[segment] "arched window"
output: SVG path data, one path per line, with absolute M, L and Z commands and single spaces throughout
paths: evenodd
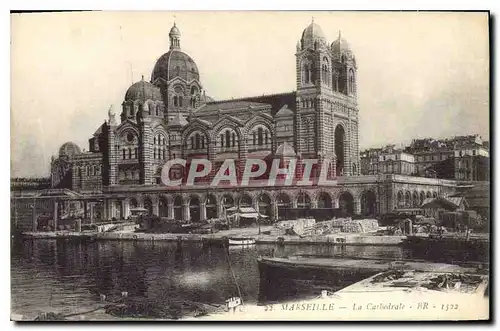
M 173 97 L 174 106 L 177 107 L 178 105 L 178 97 L 176 96 Z
M 252 132 L 253 138 L 253 145 L 256 145 L 256 132 L 254 131 Z
M 339 89 L 339 75 L 337 71 L 335 71 L 333 75 L 333 89 L 334 91 L 338 91 Z
M 133 158 L 132 157 L 132 150 L 130 147 L 128 151 L 129 159 Z
M 134 159 L 137 159 L 138 155 L 138 148 L 136 148 L 138 147 L 134 148 Z
M 154 151 L 154 158 L 155 160 L 157 156 L 156 151 L 157 153 L 157 148 L 155 147 L 153 151 Z
M 328 86 L 330 85 L 329 72 L 329 63 L 327 58 L 325 56 L 323 59 L 322 71 L 322 75 L 321 78 L 323 82 L 327 84 Z
M 123 152 L 122 159 L 126 159 L 126 149 L 123 149 L 122 152 Z
M 236 146 L 235 145 L 236 140 L 236 136 L 234 132 L 232 134 L 232 147 Z
M 350 68 L 349 75 L 349 94 L 354 94 L 355 92 L 354 75 L 354 71 L 351 69 Z
M 226 145 L 226 147 L 230 147 L 230 142 L 231 144 L 230 137 L 230 133 L 228 129 L 225 133 Z
M 179 107 L 182 107 L 183 105 L 183 97 L 181 96 L 179 96 Z
M 200 149 L 201 142 L 200 135 L 198 132 L 195 136 L 196 145 L 196 149 Z
M 191 149 L 195 149 L 195 138 L 193 135 L 191 138 Z
M 205 147 L 205 138 L 203 135 L 201 138 L 201 148 L 204 149 Z
M 303 73 L 303 82 L 305 83 L 309 83 L 310 79 L 309 72 L 309 68 L 308 64 L 304 64 Z
M 258 144 L 259 146 L 263 145 L 263 130 L 260 126 L 258 129 Z
M 264 135 L 265 139 L 264 139 L 266 146 L 268 143 L 268 132 L 266 131 L 265 130 Z
M 222 147 L 224 147 L 224 134 L 220 134 L 221 146 Z

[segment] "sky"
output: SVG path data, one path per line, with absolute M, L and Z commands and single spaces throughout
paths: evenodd
M 322 29 L 329 43 L 336 39 L 340 30 L 355 54 L 358 66 L 359 139 L 361 149 L 392 143 L 407 143 L 416 138 L 433 137 L 437 138 L 476 133 L 489 140 L 489 49 L 488 18 L 486 13 L 336 12 L 142 12 L 37 13 L 11 15 L 11 177 L 45 176 L 49 174 L 51 156 L 56 155 L 60 146 L 67 141 L 74 141 L 83 149 L 88 149 L 88 140 L 107 117 L 111 104 L 119 115 L 126 90 L 134 82 L 140 80 L 142 75 L 149 81 L 156 60 L 169 49 L 168 34 L 174 20 L 181 32 L 181 48 L 195 60 L 200 72 L 201 82 L 207 94 L 218 100 L 292 91 L 296 90 L 295 51 L 303 30 L 313 19 Z

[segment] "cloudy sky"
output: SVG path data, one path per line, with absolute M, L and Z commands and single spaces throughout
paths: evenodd
M 88 148 L 88 139 L 103 122 L 111 104 L 119 114 L 126 89 L 143 74 L 148 81 L 155 62 L 169 48 L 168 33 L 175 19 L 181 31 L 181 48 L 196 61 L 200 71 L 202 83 L 209 96 L 220 99 L 285 92 L 295 90 L 295 48 L 303 30 L 313 19 L 321 26 L 328 41 L 333 42 L 340 29 L 355 53 L 358 65 L 358 91 L 360 114 L 360 148 L 373 147 L 388 143 L 402 143 L 418 137 L 440 137 L 477 133 L 489 139 L 489 55 L 487 14 L 478 13 L 264 12 L 97 12 L 93 13 L 17 14 L 11 15 L 11 158 L 12 176 L 48 176 L 50 159 L 65 141 L 74 141 L 82 148 Z

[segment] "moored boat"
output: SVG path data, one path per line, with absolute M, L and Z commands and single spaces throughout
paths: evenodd
M 255 243 L 255 239 L 253 238 L 230 238 L 228 239 L 228 243 L 230 246 L 234 246 L 239 245 L 239 246 L 244 245 L 254 245 Z
M 362 280 L 382 272 L 392 271 L 403 272 L 433 272 L 437 274 L 451 273 L 464 274 L 487 274 L 488 266 L 480 264 L 471 264 L 457 265 L 441 263 L 435 263 L 424 261 L 396 261 L 389 259 L 377 259 L 347 258 L 324 256 L 303 256 L 298 255 L 283 258 L 265 257 L 259 257 L 258 262 L 260 277 L 260 285 L 262 296 L 259 300 L 264 301 L 278 301 L 284 296 L 292 296 L 300 294 L 317 294 L 319 290 L 337 291 Z

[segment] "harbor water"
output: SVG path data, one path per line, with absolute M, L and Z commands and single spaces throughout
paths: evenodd
M 416 252 L 396 246 L 342 246 L 296 245 L 285 246 L 269 245 L 258 245 L 225 249 L 221 247 L 204 247 L 200 244 L 179 244 L 170 242 L 97 241 L 91 242 L 74 242 L 67 240 L 44 239 L 40 240 L 25 240 L 12 246 L 11 277 L 11 311 L 30 319 L 43 312 L 54 312 L 69 314 L 98 304 L 104 295 L 109 298 L 119 297 L 122 292 L 127 292 L 129 297 L 159 301 L 171 299 L 187 300 L 210 304 L 223 304 L 227 298 L 241 295 L 243 302 L 265 304 L 267 297 L 280 298 L 284 300 L 301 299 L 317 296 L 320 292 L 320 288 L 292 289 L 272 294 L 273 288 L 261 288 L 257 256 L 285 256 L 294 254 L 323 255 L 343 257 L 386 258 L 397 260 L 404 259 L 421 258 Z M 428 260 L 444 260 L 445 256 L 422 257 Z M 360 279 L 347 279 L 346 283 L 354 283 Z

